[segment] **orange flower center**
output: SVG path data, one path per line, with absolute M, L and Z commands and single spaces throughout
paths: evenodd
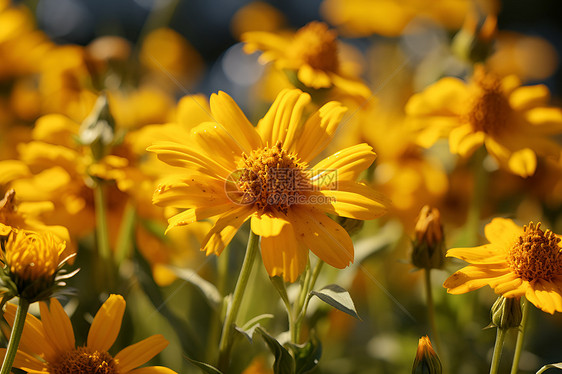
M 540 229 L 540 222 L 536 226 L 532 221 L 529 225 L 524 227 L 524 234 L 519 237 L 508 253 L 507 262 L 513 271 L 524 280 L 531 281 L 540 279 L 549 280 L 558 275 L 562 275 L 562 253 L 559 244 L 561 239 L 554 234 L 551 230 L 544 231 Z
M 339 65 L 337 53 L 338 51 L 337 44 L 337 35 L 335 31 L 329 30 L 327 25 L 321 22 L 311 22 L 297 31 L 293 40 L 290 53 L 292 53 L 295 59 L 299 60 L 315 69 L 330 72 L 337 72 Z
M 500 79 L 496 76 L 492 74 L 488 74 L 482 69 L 475 69 L 473 80 L 473 95 L 467 107 L 466 119 L 473 127 L 475 131 L 482 131 L 488 134 L 496 134 L 505 128 L 509 114 L 511 110 L 509 103 L 503 91 Z
M 255 203 L 258 209 L 263 212 L 271 210 L 278 210 L 286 213 L 289 206 L 296 203 L 302 191 L 309 190 L 311 185 L 305 171 L 306 164 L 300 161 L 296 155 L 289 153 L 278 144 L 272 147 L 265 147 L 251 152 L 248 157 L 245 153 L 239 165 L 240 170 L 236 182 L 236 188 L 244 194 L 240 203 L 247 204 Z
M 115 360 L 109 353 L 93 350 L 87 347 L 79 347 L 71 351 L 66 351 L 60 356 L 56 362 L 49 364 L 49 373 L 54 374 L 117 374 L 118 372 Z

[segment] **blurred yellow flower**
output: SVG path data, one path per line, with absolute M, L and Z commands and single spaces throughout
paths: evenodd
M 57 288 L 64 285 L 59 277 L 62 266 L 68 259 L 66 248 L 66 243 L 48 231 L 42 232 L 36 232 L 12 229 L 2 246 L 4 250 L 0 253 L 0 260 L 3 264 L 2 293 L 8 293 L 9 297 L 17 296 L 26 300 L 30 303 L 50 298 Z
M 168 341 L 161 335 L 154 335 L 123 349 L 113 357 L 108 351 L 118 336 L 126 304 L 122 296 L 118 295 L 111 295 L 103 304 L 93 319 L 85 346 L 76 347 L 74 332 L 69 318 L 59 302 L 54 298 L 50 300 L 50 307 L 41 301 L 40 306 L 41 320 L 28 313 L 14 366 L 31 373 L 66 374 L 70 373 L 83 374 L 99 373 L 108 374 L 176 374 L 173 370 L 164 367 L 154 366 L 137 368 L 158 354 L 168 345 Z M 16 313 L 16 307 L 12 304 L 7 304 L 5 315 L 9 323 L 13 324 Z M 1 349 L 0 356 L 5 355 L 5 349 Z
M 472 248 L 454 248 L 447 251 L 447 257 L 456 257 L 466 261 L 470 264 L 450 276 L 444 283 L 449 293 L 460 294 L 475 290 L 487 285 L 493 288 L 496 293 L 508 298 L 524 296 L 539 309 L 552 314 L 556 311 L 562 312 L 562 249 L 560 236 L 555 234 L 550 230 L 542 231 L 540 223 L 536 224 L 532 223 L 522 228 L 516 225 L 512 220 L 501 218 L 494 218 L 485 228 L 485 235 L 490 243 Z
M 250 218 L 252 231 L 261 237 L 261 248 L 264 265 L 271 276 L 282 275 L 287 281 L 294 281 L 307 265 L 309 249 L 327 263 L 337 268 L 344 268 L 354 260 L 353 244 L 346 230 L 324 214 L 328 213 L 363 220 L 374 218 L 386 213 L 386 200 L 364 184 L 355 182 L 360 173 L 371 165 L 375 158 L 370 146 L 362 144 L 347 148 L 309 167 L 309 163 L 325 148 L 332 138 L 345 109 L 338 102 L 329 102 L 303 122 L 303 112 L 310 101 L 310 96 L 298 90 L 283 90 L 255 129 L 229 95 L 222 92 L 211 97 L 211 113 L 216 122 L 205 122 L 194 128 L 189 137 L 178 138 L 175 142 L 159 142 L 147 148 L 166 163 L 179 168 L 176 173 L 167 177 L 155 192 L 153 200 L 156 204 L 181 208 L 186 210 L 170 218 L 168 229 L 217 216 L 217 221 L 204 240 L 202 247 L 206 252 L 220 254 L 243 223 Z
M 421 0 L 325 0 L 322 5 L 322 13 L 327 20 L 338 27 L 343 34 L 350 36 L 367 36 L 375 33 L 387 36 L 399 36 L 413 19 L 417 17 L 424 19 L 428 19 L 449 29 L 455 29 L 461 26 L 465 16 L 471 5 L 471 0 L 444 0 L 436 2 L 429 2 Z
M 330 30 L 325 23 L 315 21 L 304 26 L 295 33 L 286 34 L 279 32 L 275 33 L 263 32 L 249 32 L 242 35 L 242 41 L 246 43 L 244 48 L 247 53 L 252 53 L 259 50 L 263 52 L 259 59 L 264 63 L 274 61 L 276 68 L 295 74 L 298 81 L 305 86 L 315 89 L 336 88 L 349 95 L 365 98 L 369 98 L 371 93 L 368 87 L 360 81 L 356 70 L 356 64 L 346 61 L 344 55 L 339 53 L 341 47 L 337 39 L 337 34 L 334 30 Z
M 452 77 L 443 78 L 420 93 L 413 95 L 407 104 L 406 111 L 412 118 L 414 125 L 420 129 L 419 144 L 429 148 L 439 137 L 448 137 L 451 152 L 467 158 L 479 147 L 484 144 L 489 154 L 504 168 L 515 174 L 525 177 L 532 175 L 535 171 L 537 162 L 537 155 L 559 157 L 560 153 L 560 146 L 548 137 L 562 132 L 562 110 L 548 106 L 549 90 L 545 85 L 520 86 L 520 82 L 514 75 L 501 79 L 478 64 L 469 84 Z

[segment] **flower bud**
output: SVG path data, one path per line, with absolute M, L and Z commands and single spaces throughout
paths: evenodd
M 442 366 L 439 358 L 434 350 L 428 337 L 429 336 L 424 336 L 419 339 L 416 355 L 412 369 L 412 374 L 442 374 Z
M 493 305 L 491 309 L 491 321 L 490 327 L 496 327 L 505 330 L 512 328 L 519 328 L 522 318 L 522 311 L 521 309 L 520 298 L 507 298 L 500 296 Z
M 422 269 L 441 268 L 443 264 L 444 260 L 443 248 L 444 244 L 443 228 L 441 224 L 439 211 L 435 208 L 425 205 L 421 210 L 418 216 L 415 228 L 415 239 L 413 243 L 412 262 L 416 267 Z
M 489 55 L 493 52 L 493 39 L 497 30 L 497 18 L 494 14 L 482 15 L 475 10 L 468 13 L 463 26 L 453 39 L 451 48 L 457 57 L 469 62 L 476 63 L 485 61 Z
M 100 160 L 109 153 L 109 149 L 114 140 L 115 134 L 115 122 L 113 117 L 111 114 L 106 96 L 102 94 L 98 98 L 92 111 L 87 118 L 85 118 L 80 127 L 79 134 L 79 139 L 82 144 L 90 146 L 94 160 Z

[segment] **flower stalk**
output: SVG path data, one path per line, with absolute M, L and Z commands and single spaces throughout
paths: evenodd
M 6 351 L 0 374 L 10 374 L 15 358 L 25 323 L 26 318 L 30 303 L 24 298 L 20 298 L 19 303 L 16 314 L 14 323 Z
M 219 344 L 219 356 L 218 365 L 223 371 L 228 367 L 229 361 L 229 357 L 232 344 L 232 326 L 235 322 L 241 305 L 244 293 L 246 289 L 253 265 L 255 259 L 259 248 L 259 236 L 255 234 L 250 230 L 246 253 L 243 262 L 235 288 L 233 295 L 231 304 L 227 311 Z
M 525 333 L 529 310 L 529 305 L 528 307 L 529 302 L 523 298 L 522 308 L 522 317 L 521 322 L 518 333 L 513 361 L 512 363 L 511 374 L 516 374 L 518 371 L 519 363 L 521 356 Z
M 99 254 L 102 259 L 106 260 L 110 259 L 111 253 L 110 249 L 109 236 L 107 222 L 106 201 L 104 187 L 101 181 L 97 181 L 94 190 L 95 208 L 97 241 Z
M 497 332 L 492 359 L 490 370 L 490 374 L 497 374 L 499 369 L 500 360 L 503 347 L 506 334 L 508 330 L 498 327 Z

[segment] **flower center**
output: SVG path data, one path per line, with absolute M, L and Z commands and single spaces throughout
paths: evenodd
M 508 101 L 503 91 L 500 79 L 496 76 L 492 74 L 488 74 L 482 69 L 475 69 L 473 80 L 473 92 L 472 97 L 467 107 L 466 119 L 473 127 L 475 131 L 482 131 L 488 134 L 495 134 L 504 129 L 511 109 Z
M 334 30 L 329 30 L 327 25 L 321 22 L 311 22 L 297 31 L 294 38 L 290 53 L 292 53 L 295 59 L 298 59 L 316 69 L 331 72 L 337 72 L 339 65 L 337 51 L 337 34 Z
M 236 181 L 236 188 L 244 194 L 240 203 L 247 204 L 254 203 L 261 212 L 272 210 L 278 210 L 286 213 L 289 206 L 298 202 L 298 197 L 303 191 L 311 189 L 311 184 L 305 172 L 306 164 L 300 161 L 296 155 L 286 152 L 280 143 L 272 147 L 265 147 L 251 152 L 248 157 L 245 153 L 239 164 L 240 172 Z
M 540 223 L 536 224 L 532 223 L 524 227 L 524 234 L 519 237 L 508 253 L 507 262 L 513 271 L 524 280 L 531 281 L 540 279 L 549 280 L 558 275 L 562 275 L 562 253 L 559 244 L 561 239 L 554 234 L 551 230 L 544 231 L 540 229 Z
M 49 366 L 49 373 L 54 374 L 117 374 L 118 372 L 114 358 L 109 353 L 96 351 L 86 347 L 79 347 L 71 351 L 67 351 L 62 354 L 55 363 L 51 363 Z

